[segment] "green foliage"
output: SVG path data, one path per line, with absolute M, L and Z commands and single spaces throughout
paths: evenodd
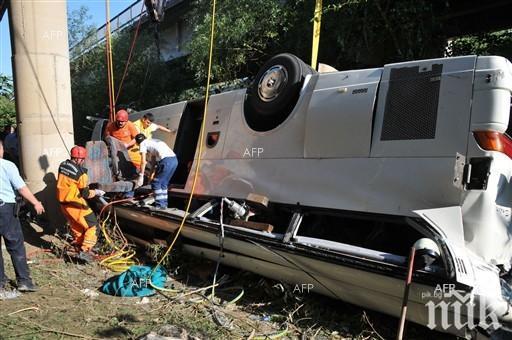
M 319 52 L 319 61 L 333 66 L 341 70 L 368 67 L 380 67 L 387 63 L 407 60 L 443 57 L 446 40 L 442 20 L 451 1 L 405 0 L 323 0 L 323 13 Z M 283 52 L 293 53 L 308 63 L 311 57 L 312 25 L 315 1 L 297 0 L 224 0 L 217 3 L 212 75 L 212 91 L 217 92 L 225 89 L 246 86 L 247 82 L 227 83 L 231 80 L 254 76 L 261 65 L 273 55 Z M 142 26 L 130 66 L 116 107 L 127 106 L 140 110 L 182 100 L 188 100 L 204 96 L 210 42 L 211 0 L 196 0 L 186 4 L 192 7 L 185 10 L 184 22 L 192 28 L 191 38 L 186 47 L 189 55 L 166 62 L 161 61 L 156 41 L 153 35 L 153 24 L 148 23 Z M 73 61 L 71 65 L 73 108 L 75 120 L 75 135 L 78 141 L 88 140 L 90 132 L 83 129 L 88 123 L 85 119 L 86 115 L 106 117 L 108 100 L 105 54 L 105 46 L 99 46 Z M 499 54 L 512 58 L 512 34 L 509 30 L 500 32 L 456 39 L 451 43 L 451 55 L 468 54 Z M 134 31 L 127 30 L 116 35 L 113 40 L 115 87 L 118 91 Z M 168 25 L 164 20 L 161 31 Z M 81 12 L 82 19 L 87 13 Z
M 451 41 L 448 47 L 448 55 L 453 56 L 474 54 L 479 55 L 500 55 L 512 60 L 512 29 L 489 33 L 485 33 L 478 35 L 474 35 L 457 38 Z
M 444 6 L 425 0 L 413 1 L 405 0 L 324 0 L 319 55 L 319 61 L 343 69 L 377 66 L 381 66 L 386 63 L 422 58 L 442 56 L 445 40 L 438 15 L 444 11 Z M 258 67 L 274 54 L 282 52 L 292 52 L 308 63 L 311 57 L 312 30 L 315 1 L 293 0 L 286 1 L 272 0 L 257 1 L 253 0 L 225 0 L 218 6 L 216 20 L 216 30 L 213 68 L 213 81 L 222 81 L 255 74 Z M 190 17 L 195 29 L 188 47 L 190 52 L 189 63 L 197 80 L 203 81 L 206 77 L 211 17 L 209 0 L 196 0 L 196 6 Z
M 116 104 L 117 108 L 128 107 L 138 110 L 166 104 L 173 101 L 177 100 L 180 91 L 184 88 L 193 87 L 197 85 L 189 80 L 193 79 L 185 66 L 177 60 L 173 63 L 167 64 L 160 59 L 154 38 L 150 30 L 144 30 L 139 33 L 131 61 Z M 109 102 L 107 81 L 106 54 L 104 45 L 100 45 L 72 61 L 71 66 L 71 74 L 75 137 L 77 143 L 86 141 L 90 137 L 90 122 L 86 120 L 86 116 L 92 116 L 108 118 L 108 106 Z M 113 60 L 115 91 L 118 92 L 128 56 L 134 32 L 123 31 L 113 37 Z M 84 130 L 84 126 L 89 128 Z
M 16 123 L 16 112 L 14 98 L 14 89 L 12 79 L 11 77 L 1 74 L 0 75 L 0 127 Z
M 14 89 L 12 77 L 6 75 L 0 74 L 0 96 L 3 96 L 11 100 L 14 98 Z
M 69 46 L 72 46 L 81 41 L 95 30 L 95 26 L 89 22 L 93 18 L 89 13 L 89 8 L 83 5 L 78 9 L 74 10 L 68 13 L 68 34 Z
M 319 53 L 319 61 L 333 66 L 339 69 L 345 69 L 381 66 L 386 63 L 421 58 L 438 57 L 442 54 L 445 38 L 442 33 L 441 24 L 434 13 L 441 13 L 444 9 L 434 8 L 432 2 L 424 0 L 413 1 L 407 0 L 351 0 L 347 1 L 333 0 L 324 0 Z M 291 51 L 309 63 L 311 52 L 312 26 L 312 18 L 314 10 L 314 1 L 288 1 L 287 5 L 288 11 L 293 14 L 291 25 L 287 35 L 282 39 L 282 44 L 286 51 Z
M 214 58 L 212 65 L 212 81 L 221 82 L 245 76 L 255 70 L 250 67 L 268 58 L 276 48 L 279 38 L 288 27 L 289 13 L 285 10 L 281 0 L 225 0 L 217 4 L 215 23 Z M 186 48 L 190 53 L 188 61 L 196 79 L 201 83 L 206 80 L 210 40 L 211 18 L 211 11 L 210 0 L 196 0 L 190 16 L 190 21 L 193 26 L 193 35 Z
M 0 127 L 7 126 L 5 125 L 15 124 L 16 120 L 16 115 L 15 104 L 13 100 L 9 100 L 9 99 L 3 96 L 0 96 Z

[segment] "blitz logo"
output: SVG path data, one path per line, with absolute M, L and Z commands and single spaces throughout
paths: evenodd
M 352 92 L 352 94 L 361 94 L 366 93 L 368 92 L 368 88 L 360 88 L 358 89 L 354 89 Z

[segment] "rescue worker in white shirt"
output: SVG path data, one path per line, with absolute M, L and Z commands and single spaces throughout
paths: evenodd
M 152 133 L 158 130 L 161 130 L 169 133 L 172 131 L 167 128 L 158 124 L 154 123 L 154 115 L 151 113 L 146 113 L 143 117 L 138 120 L 134 122 L 135 127 L 137 128 L 138 132 L 144 134 L 147 140 L 152 138 Z
M 155 156 L 157 164 L 156 165 L 155 175 L 151 182 L 151 187 L 153 191 L 155 199 L 155 207 L 158 209 L 164 209 L 168 207 L 168 185 L 177 167 L 178 163 L 177 157 L 171 148 L 163 141 L 156 139 L 146 139 L 145 135 L 141 133 L 136 136 L 135 139 L 141 153 L 141 172 L 138 181 L 138 186 L 143 185 L 145 167 L 147 163 L 146 152 L 151 156 Z

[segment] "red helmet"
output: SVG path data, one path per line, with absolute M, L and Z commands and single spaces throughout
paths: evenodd
M 128 121 L 128 112 L 125 110 L 122 109 L 118 111 L 117 112 L 115 116 L 116 121 L 120 121 L 124 122 Z
M 85 159 L 87 155 L 87 151 L 84 147 L 78 146 L 74 146 L 71 150 L 71 156 L 72 158 Z

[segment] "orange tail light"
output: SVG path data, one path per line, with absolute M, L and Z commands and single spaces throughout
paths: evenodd
M 498 132 L 492 131 L 477 131 L 473 133 L 479 146 L 483 149 L 489 151 L 496 151 L 501 152 L 505 154 L 512 159 L 512 139 L 506 135 Z

